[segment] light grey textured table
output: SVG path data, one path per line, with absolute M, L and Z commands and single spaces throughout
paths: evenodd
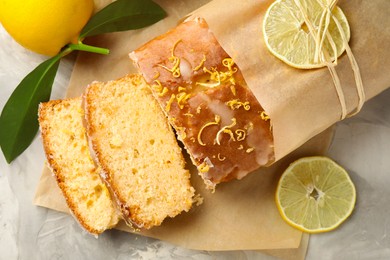
M 9 166 L 0 154 L 0 259 L 173 259 L 273 259 L 275 258 L 251 251 L 217 252 L 194 251 L 181 248 L 156 240 L 117 231 L 109 231 L 96 239 L 81 230 L 72 217 L 65 214 L 34 206 L 32 200 L 41 172 L 45 160 L 41 143 L 37 137 L 29 148 Z M 357 205 L 351 218 L 338 229 L 329 233 L 311 236 L 307 255 L 307 259 L 390 259 L 390 89 L 367 103 L 362 111 L 356 116 L 339 123 L 330 149 L 328 154 L 348 170 L 357 187 Z M 21 79 L 46 58 L 32 53 L 22 48 L 9 37 L 2 27 L 0 29 L 0 110 L 4 105 L 8 98 Z M 62 60 L 53 88 L 52 99 L 64 97 L 74 61 L 74 55 Z

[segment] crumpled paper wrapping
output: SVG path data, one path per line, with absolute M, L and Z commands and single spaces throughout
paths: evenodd
M 235 61 L 242 72 L 245 79 L 252 91 L 272 120 L 274 134 L 275 154 L 276 160 L 282 158 L 314 136 L 340 120 L 341 108 L 331 76 L 327 68 L 307 70 L 296 69 L 287 65 L 272 55 L 268 50 L 263 39 L 262 24 L 267 8 L 272 4 L 274 0 L 247 0 L 243 1 L 225 0 L 215 0 L 196 11 L 191 15 L 204 17 L 224 49 Z M 351 30 L 351 38 L 349 44 L 359 65 L 367 99 L 371 98 L 390 86 L 390 78 L 387 71 L 390 67 L 390 52 L 388 46 L 390 35 L 390 22 L 388 18 L 390 7 L 390 1 L 386 0 L 367 1 L 357 0 L 340 1 L 338 3 L 345 14 L 349 22 Z M 340 78 L 346 100 L 347 108 L 349 112 L 356 108 L 358 101 L 358 97 L 352 69 L 345 53 L 339 60 L 336 70 Z
M 274 192 L 279 176 L 291 161 L 304 156 L 325 154 L 331 139 L 332 130 L 310 139 L 339 120 L 340 110 L 333 84 L 327 69 L 321 69 L 306 71 L 291 68 L 270 54 L 264 44 L 261 31 L 262 17 L 272 1 L 262 1 L 248 0 L 238 2 L 215 0 L 193 13 L 205 18 L 227 52 L 234 58 L 259 101 L 272 118 L 275 137 L 275 150 L 278 162 L 268 168 L 260 169 L 241 180 L 220 184 L 214 194 L 204 188 L 203 182 L 189 161 L 188 166 L 192 173 L 192 183 L 196 189 L 204 198 L 204 203 L 193 208 L 189 213 L 184 213 L 173 219 L 167 219 L 161 226 L 148 231 L 140 231 L 140 234 L 164 240 L 190 249 L 211 250 L 262 250 L 267 249 L 266 253 L 289 259 L 304 259 L 309 237 L 288 226 L 280 217 L 274 202 Z M 81 53 L 78 57 L 70 82 L 67 96 L 72 97 L 81 95 L 88 84 L 94 80 L 105 81 L 115 79 L 136 70 L 128 59 L 128 54 L 149 40 L 175 26 L 179 20 L 192 11 L 209 1 L 161 1 L 157 1 L 167 12 L 169 16 L 157 24 L 141 30 L 105 35 L 89 39 L 88 43 L 109 48 L 112 53 L 108 56 Z M 369 1 L 339 1 L 350 23 L 352 34 L 350 44 L 360 66 L 368 97 L 374 96 L 389 86 L 390 80 L 385 69 L 390 67 L 390 54 L 385 39 L 389 39 L 389 21 L 386 16 L 390 1 L 385 0 Z M 61 211 L 68 212 L 65 202 L 49 170 L 45 167 L 33 202 L 38 205 Z M 345 54 L 337 67 L 347 99 L 348 107 L 351 111 L 357 103 L 352 74 Z M 128 231 L 132 230 L 122 224 L 118 228 Z

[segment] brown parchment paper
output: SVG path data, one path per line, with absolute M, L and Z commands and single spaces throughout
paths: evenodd
M 326 129 L 340 119 L 341 107 L 328 69 L 303 70 L 292 68 L 275 57 L 268 51 L 263 39 L 262 26 L 265 12 L 274 0 L 214 0 L 193 13 L 193 16 L 200 16 L 206 19 L 209 26 L 224 49 L 235 61 L 243 73 L 244 77 L 254 94 L 271 118 L 274 132 L 275 156 L 277 161 L 301 145 L 309 139 Z M 342 9 L 349 22 L 351 30 L 351 38 L 349 44 L 359 65 L 367 99 L 373 97 L 390 86 L 390 77 L 388 72 L 390 68 L 390 51 L 389 47 L 390 35 L 390 0 L 365 1 L 359 0 L 341 0 L 337 3 Z M 352 111 L 357 105 L 358 99 L 352 70 L 347 55 L 343 54 L 336 68 L 345 94 L 348 111 Z
M 303 234 L 287 225 L 280 217 L 274 201 L 274 192 L 280 175 L 289 163 L 303 156 L 320 155 L 325 154 L 331 140 L 333 130 L 329 129 L 311 140 L 285 158 L 268 168 L 259 170 L 240 181 L 234 181 L 219 185 L 214 195 L 204 188 L 204 183 L 197 175 L 195 167 L 191 167 L 192 177 L 191 181 L 195 188 L 204 198 L 204 204 L 196 206 L 188 213 L 183 213 L 173 219 L 166 219 L 161 227 L 156 227 L 148 231 L 142 231 L 138 234 L 163 240 L 190 249 L 217 251 L 226 250 L 260 250 L 264 253 L 286 259 L 304 259 L 306 252 L 309 238 L 307 234 Z M 52 174 L 49 169 L 45 166 L 40 180 L 34 200 L 34 204 L 63 212 L 69 213 L 69 210 Z M 122 221 L 117 228 L 124 231 L 133 232 Z
M 302 236 L 302 233 L 286 225 L 280 217 L 274 203 L 274 193 L 278 178 L 288 164 L 299 157 L 325 154 L 330 141 L 332 131 L 328 130 L 313 139 L 309 137 L 323 130 L 322 127 L 302 136 L 306 139 L 287 144 L 287 150 L 293 150 L 301 144 L 306 143 L 295 151 L 277 162 L 271 167 L 254 172 L 242 180 L 219 185 L 214 195 L 204 189 L 203 183 L 197 175 L 195 168 L 191 168 L 191 163 L 187 163 L 192 173 L 192 183 L 196 189 L 204 198 L 203 204 L 173 219 L 167 219 L 162 226 L 148 231 L 140 231 L 142 235 L 153 237 L 191 249 L 210 250 L 254 250 L 267 249 L 266 253 L 286 259 L 303 259 L 307 248 L 308 236 Z M 176 1 L 156 1 L 168 12 L 168 18 L 146 29 L 100 36 L 89 40 L 87 43 L 109 48 L 112 52 L 108 56 L 80 53 L 74 68 L 70 82 L 67 97 L 75 97 L 81 95 L 88 84 L 95 80 L 104 81 L 115 79 L 136 71 L 129 60 L 128 54 L 149 40 L 175 26 L 179 20 L 208 1 L 192 1 L 188 0 Z M 259 88 L 264 89 L 264 93 L 271 94 L 272 99 L 263 101 L 261 94 L 259 99 L 271 116 L 282 114 L 282 110 L 295 102 L 293 93 L 287 87 L 295 84 L 296 80 L 308 87 L 312 79 L 317 83 L 320 76 L 325 80 L 324 85 L 328 90 L 324 92 L 335 96 L 327 71 L 318 70 L 314 72 L 292 70 L 272 56 L 265 50 L 262 41 L 255 52 L 260 54 L 256 64 L 265 70 L 260 73 L 262 83 Z M 65 212 L 69 211 L 50 171 L 45 166 L 34 200 L 34 204 Z M 228 7 L 227 1 L 210 3 L 201 9 L 210 24 L 214 26 L 213 22 L 206 15 Z M 271 1 L 239 1 L 240 5 L 255 5 L 260 13 L 250 12 L 256 16 L 262 15 Z M 280 109 L 272 108 L 271 100 L 275 101 L 278 95 L 288 102 Z M 337 104 L 326 102 L 324 110 L 332 110 L 331 115 L 339 113 Z M 243 31 L 248 30 L 244 27 L 245 21 L 236 24 L 231 22 L 229 27 L 236 27 Z M 225 9 L 238 19 L 247 14 Z M 242 39 L 249 39 L 256 35 L 249 30 Z M 259 28 L 261 28 L 261 19 L 247 16 L 248 21 L 257 19 Z M 247 66 L 243 63 L 245 75 L 250 81 L 251 73 L 245 70 Z M 380 60 L 372 66 L 380 67 L 385 61 Z M 119 225 L 119 229 L 130 231 L 125 225 Z M 276 89 L 277 94 L 267 88 L 268 85 Z M 382 84 L 384 79 L 382 75 L 378 83 Z M 282 76 L 284 84 L 278 82 Z M 229 51 L 236 50 L 223 46 Z M 321 121 L 322 116 L 313 122 Z M 234 52 L 231 57 L 238 58 Z M 376 89 L 373 95 L 381 91 Z M 291 138 L 301 137 L 295 134 Z M 236 62 L 241 66 L 242 60 Z M 262 91 L 254 89 L 257 94 Z M 260 34 L 257 41 L 262 40 Z M 297 128 L 296 123 L 291 129 Z M 304 115 L 302 111 L 296 114 Z M 364 80 L 368 75 L 364 74 Z M 329 108 L 333 105 L 337 108 Z M 376 49 L 371 52 L 380 51 Z

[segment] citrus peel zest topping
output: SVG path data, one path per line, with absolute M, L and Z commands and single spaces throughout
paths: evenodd
M 203 146 L 207 146 L 206 145 L 202 140 L 201 137 L 202 133 L 206 127 L 208 127 L 214 125 L 219 125 L 221 119 L 219 115 L 215 115 L 215 121 L 209 122 L 202 126 L 203 127 L 199 130 L 197 138 L 199 144 Z
M 181 76 L 180 67 L 180 58 L 176 56 L 175 56 L 174 52 L 178 44 L 178 43 L 182 41 L 180 38 L 178 41 L 176 41 L 172 48 L 171 55 L 172 56 L 167 59 L 173 64 L 173 67 L 171 68 L 167 68 L 169 67 L 160 64 L 156 64 L 159 66 L 170 72 L 171 72 L 173 77 L 177 78 Z
M 234 141 L 235 141 L 234 135 L 230 129 L 230 128 L 234 127 L 237 123 L 237 122 L 236 118 L 232 118 L 232 123 L 223 127 L 217 132 L 215 140 L 218 145 L 220 145 L 220 136 L 222 133 L 226 133 L 230 135 L 230 139 Z

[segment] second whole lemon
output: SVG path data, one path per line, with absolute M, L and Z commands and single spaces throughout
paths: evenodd
M 53 56 L 60 52 L 62 47 L 69 43 L 77 43 L 79 33 L 92 15 L 94 8 L 94 4 L 93 0 L 38 0 L 0 0 L 0 21 L 2 25 L 15 40 L 24 47 L 36 53 Z

